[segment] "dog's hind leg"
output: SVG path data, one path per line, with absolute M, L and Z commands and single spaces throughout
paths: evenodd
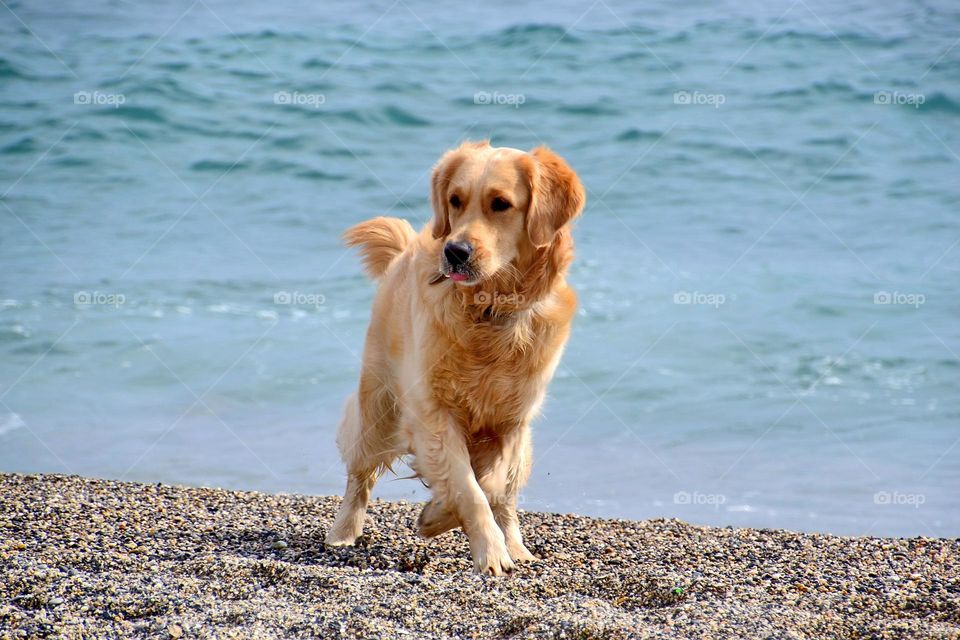
M 379 475 L 377 469 L 371 470 L 359 470 L 349 471 L 346 489 L 340 509 L 334 522 L 326 535 L 325 544 L 333 546 L 341 546 L 352 545 L 361 534 L 367 506 L 372 489 Z
M 442 534 L 448 531 L 459 527 L 460 523 L 452 512 L 446 506 L 443 502 L 437 499 L 433 499 L 425 505 L 418 519 L 419 534 L 426 538 L 431 538 Z
M 335 520 L 325 538 L 326 544 L 334 546 L 352 545 L 362 531 L 364 518 L 372 490 L 383 469 L 393 461 L 392 451 L 388 445 L 389 437 L 383 437 L 383 428 L 393 417 L 392 403 L 381 394 L 377 397 L 366 396 L 373 406 L 365 412 L 356 394 L 350 396 L 346 404 L 337 437 L 338 448 L 347 467 L 347 483 L 342 503 Z M 364 416 L 370 416 L 372 411 L 375 419 L 368 425 L 364 423 Z

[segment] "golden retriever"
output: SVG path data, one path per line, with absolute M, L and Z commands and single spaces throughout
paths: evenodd
M 475 570 L 495 575 L 513 572 L 515 562 L 535 559 L 522 541 L 517 514 L 517 494 L 529 476 L 531 464 L 530 422 L 538 412 L 568 337 L 577 299 L 564 277 L 574 255 L 570 223 L 584 207 L 585 192 L 575 172 L 557 155 L 544 146 L 528 152 L 510 148 L 496 148 L 486 142 L 466 143 L 442 156 L 432 174 L 433 220 L 419 234 L 403 219 L 380 217 L 358 224 L 344 233 L 347 245 L 360 247 L 368 275 L 380 281 L 367 334 L 358 391 L 348 398 L 336 440 L 349 474 L 344 498 L 325 543 L 349 546 L 360 535 L 370 494 L 377 479 L 399 456 L 412 454 L 411 467 L 433 493 L 419 518 L 419 533 L 430 538 L 460 525 L 468 536 Z

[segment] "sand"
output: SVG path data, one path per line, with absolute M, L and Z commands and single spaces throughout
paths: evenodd
M 472 574 L 466 537 L 455 531 L 428 542 L 416 536 L 417 504 L 374 501 L 364 535 L 356 547 L 327 549 L 322 540 L 340 499 L 126 483 L 55 475 L 30 476 L 0 474 L 0 638 L 90 638 L 113 637 L 174 638 L 644 638 L 960 638 L 960 541 L 928 538 L 898 539 L 844 537 L 765 530 L 697 527 L 677 520 L 625 521 L 529 512 L 520 516 L 527 545 L 541 560 L 521 566 L 511 578 L 495 578 Z

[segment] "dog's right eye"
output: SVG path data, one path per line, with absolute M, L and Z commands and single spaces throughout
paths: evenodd
M 508 210 L 512 206 L 510 202 L 505 199 L 501 197 L 497 197 L 493 199 L 491 205 L 491 209 L 495 212 L 502 212 Z
M 449 200 L 450 205 L 455 208 L 459 208 L 461 206 L 461 202 L 460 198 L 456 195 L 452 195 Z

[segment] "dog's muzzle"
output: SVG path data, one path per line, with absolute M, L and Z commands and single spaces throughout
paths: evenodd
M 458 270 L 459 268 L 467 266 L 473 253 L 473 248 L 471 244 L 467 242 L 454 242 L 452 241 L 445 244 L 443 253 L 447 262 L 454 271 Z

